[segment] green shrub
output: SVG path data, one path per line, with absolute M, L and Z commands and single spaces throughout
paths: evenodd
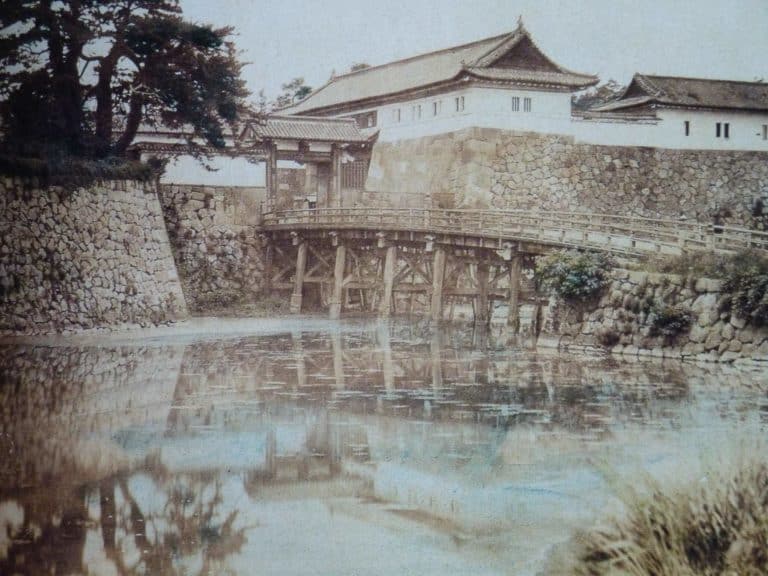
M 727 295 L 723 303 L 731 312 L 757 326 L 768 325 L 768 258 L 761 254 L 753 253 L 745 253 L 739 257 L 737 262 L 728 270 L 723 285 L 723 292 Z
M 649 312 L 650 332 L 651 336 L 662 336 L 668 339 L 673 338 L 688 331 L 694 319 L 693 314 L 690 310 L 680 305 L 671 306 L 667 305 L 654 305 Z
M 592 252 L 560 251 L 548 255 L 537 262 L 536 269 L 537 281 L 542 288 L 551 290 L 564 299 L 571 301 L 588 300 L 597 297 L 610 280 L 609 274 L 614 264 L 612 259 L 606 254 Z
M 768 464 L 759 462 L 739 466 L 734 473 L 711 473 L 706 483 L 698 483 L 681 490 L 667 489 L 647 478 L 645 491 L 639 491 L 627 482 L 615 490 L 627 509 L 623 519 L 615 520 L 606 528 L 591 531 L 576 538 L 573 566 L 567 570 L 568 574 L 596 576 L 618 575 L 637 576 L 676 575 L 729 575 L 754 576 L 766 574 L 768 563 Z

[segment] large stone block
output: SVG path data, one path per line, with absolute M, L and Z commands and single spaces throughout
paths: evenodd
M 719 311 L 717 306 L 718 302 L 718 294 L 708 292 L 699 296 L 693 303 L 690 310 L 696 315 L 697 321 L 700 326 L 705 327 L 710 326 L 719 320 Z

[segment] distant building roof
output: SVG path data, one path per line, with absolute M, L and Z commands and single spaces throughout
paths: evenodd
M 362 133 L 354 119 L 300 116 L 269 115 L 264 120 L 256 119 L 248 121 L 242 136 L 258 140 L 267 139 L 279 139 L 317 141 L 359 143 L 368 141 L 370 136 Z
M 759 82 L 750 82 L 647 75 L 635 74 L 631 82 L 616 100 L 593 108 L 592 111 L 603 112 L 625 110 L 641 107 L 663 106 L 768 111 L 768 84 Z
M 556 64 L 541 52 L 521 22 L 517 29 L 512 32 L 441 50 L 333 77 L 330 81 L 310 94 L 307 98 L 281 111 L 290 114 L 332 112 L 354 104 L 362 104 L 400 95 L 416 90 L 433 88 L 459 80 L 475 78 L 501 82 L 575 90 L 596 84 L 598 80 L 596 76 L 572 72 Z

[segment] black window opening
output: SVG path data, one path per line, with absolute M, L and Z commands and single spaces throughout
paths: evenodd
M 690 121 L 686 120 L 685 122 L 684 120 L 684 132 L 685 136 L 689 136 L 690 134 Z
M 716 124 L 716 137 L 719 138 L 721 137 L 721 123 L 719 122 L 717 123 Z
M 718 122 L 716 125 L 716 137 L 719 138 L 723 137 L 725 139 L 729 139 L 730 135 L 730 127 L 729 123 L 722 123 Z
M 729 138 L 729 123 L 725 123 L 723 124 L 724 134 L 724 138 L 727 139 Z

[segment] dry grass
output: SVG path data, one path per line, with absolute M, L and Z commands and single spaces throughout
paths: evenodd
M 288 298 L 283 298 L 273 295 L 268 295 L 253 301 L 237 301 L 207 302 L 200 304 L 200 310 L 195 314 L 199 316 L 204 316 L 256 318 L 282 316 L 289 315 L 289 302 Z
M 678 490 L 667 489 L 648 477 L 642 484 L 644 490 L 638 491 L 624 481 L 609 481 L 626 507 L 626 515 L 621 519 L 613 520 L 607 527 L 580 534 L 572 542 L 569 565 L 551 569 L 551 574 L 570 574 L 582 576 L 715 576 L 754 576 L 768 574 L 768 461 L 738 466 L 735 473 L 708 475 L 707 481 Z

